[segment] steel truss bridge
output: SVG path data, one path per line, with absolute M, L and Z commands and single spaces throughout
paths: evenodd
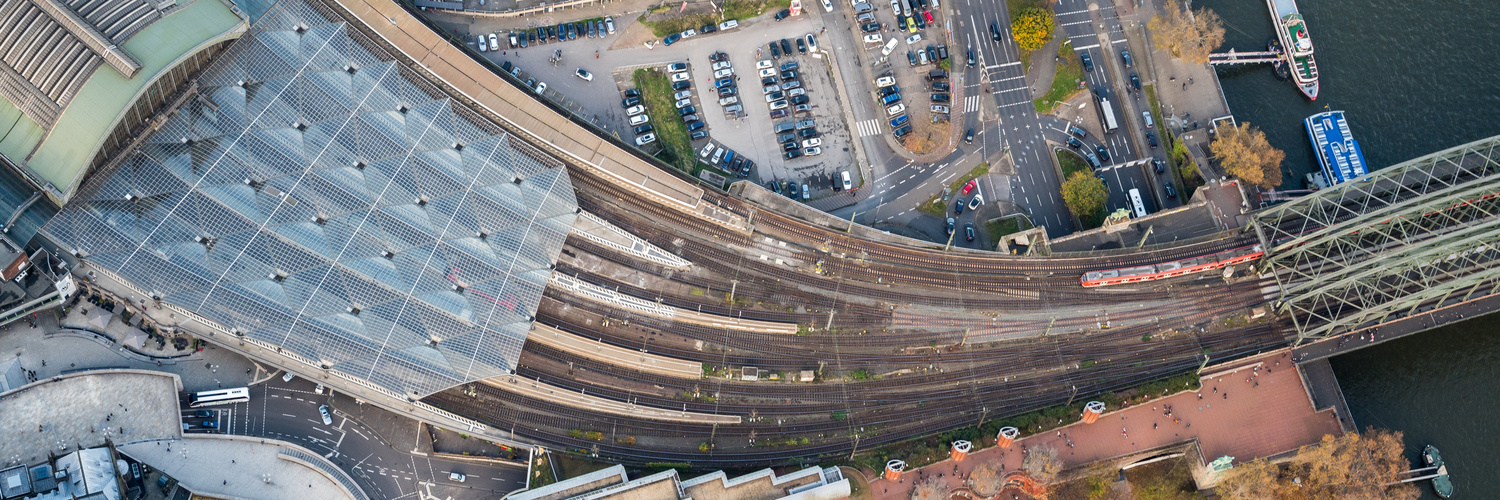
M 1296 327 L 1297 343 L 1335 336 L 1500 292 L 1500 164 L 1500 135 L 1410 160 L 1343 184 L 1258 212 L 1252 226 L 1268 251 L 1259 268 L 1262 274 L 1274 275 L 1280 289 L 1277 311 L 1289 315 Z

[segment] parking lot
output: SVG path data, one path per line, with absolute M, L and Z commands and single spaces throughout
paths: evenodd
M 925 0 L 877 0 L 867 3 L 855 3 L 856 18 L 851 24 L 854 38 L 863 49 L 861 56 L 868 71 L 863 77 L 874 83 L 869 94 L 850 98 L 869 98 L 885 117 L 875 122 L 861 125 L 861 135 L 869 135 L 876 131 L 893 134 L 902 145 L 913 152 L 925 153 L 947 143 L 952 102 L 951 83 L 943 66 L 964 65 L 966 56 L 963 50 L 947 46 L 940 13 Z

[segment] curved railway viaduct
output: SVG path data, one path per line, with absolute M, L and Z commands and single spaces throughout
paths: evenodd
M 310 0 L 337 12 L 349 26 L 469 108 L 566 164 L 582 210 L 691 265 L 684 269 L 576 234 L 570 236 L 536 316 L 549 340 L 527 342 L 514 376 L 456 387 L 427 397 L 428 402 L 527 439 L 629 462 L 686 462 L 706 466 L 766 463 L 839 454 L 1063 403 L 1195 369 L 1209 357 L 1219 361 L 1395 318 L 1334 312 L 1327 297 L 1361 294 L 1361 308 L 1421 307 L 1494 293 L 1493 243 L 1494 144 L 1438 154 L 1445 159 L 1390 169 L 1409 174 L 1334 190 L 1266 213 L 1250 231 L 1229 233 L 1187 244 L 1079 257 L 1023 258 L 968 251 L 941 252 L 918 242 L 870 238 L 828 227 L 702 188 L 553 108 L 446 39 L 397 3 L 374 0 Z M 1201 275 L 1123 288 L 1083 289 L 1078 276 L 1089 270 L 1166 262 L 1254 244 L 1272 248 L 1268 264 L 1230 279 Z M 1381 266 L 1387 250 L 1403 244 L 1404 251 L 1451 264 L 1423 277 Z M 1343 254 L 1345 268 L 1312 262 L 1315 249 L 1361 249 L 1362 255 Z M 1464 235 L 1467 246 L 1446 253 L 1420 244 L 1442 234 Z M 1441 288 L 1446 275 L 1467 289 L 1437 298 L 1416 290 L 1422 282 Z M 1248 310 L 1269 302 L 1285 313 L 1250 321 Z M 1382 227 L 1381 237 L 1345 238 L 1338 230 Z M 1341 295 L 1328 284 L 1358 285 L 1358 290 Z M 1370 277 L 1384 269 L 1402 279 Z M 1433 172 L 1417 184 L 1415 171 Z M 1444 171 L 1436 165 L 1470 165 Z M 1427 218 L 1410 224 L 1413 212 Z

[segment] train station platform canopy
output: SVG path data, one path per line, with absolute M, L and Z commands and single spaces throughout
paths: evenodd
M 578 209 L 564 164 L 502 131 L 401 65 L 324 6 L 299 0 L 282 0 L 266 12 L 200 76 L 198 95 L 113 169 L 99 172 L 42 231 L 43 236 L 160 300 L 208 319 L 222 330 L 280 348 L 322 368 L 334 370 L 416 398 L 456 385 L 509 373 L 516 364 L 538 302 Z

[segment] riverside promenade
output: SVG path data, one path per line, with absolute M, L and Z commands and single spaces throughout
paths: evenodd
M 1234 457 L 1236 463 L 1281 454 L 1318 441 L 1325 434 L 1340 434 L 1340 424 L 1332 411 L 1316 411 L 1297 368 L 1285 349 L 1263 355 L 1204 368 L 1201 391 L 1184 392 L 1104 414 L 1093 424 L 1078 423 L 1017 440 L 1004 450 L 993 446 L 969 454 L 965 460 L 956 464 L 950 459 L 926 467 L 906 471 L 897 483 L 880 478 L 869 481 L 874 500 L 909 500 L 913 485 L 935 474 L 951 489 L 963 487 L 970 471 L 984 463 L 998 460 L 1008 472 L 1021 468 L 1023 448 L 1056 447 L 1066 469 L 1122 457 L 1196 440 L 1206 462 L 1224 456 Z M 997 497 L 1009 498 L 1013 490 L 1006 490 Z

